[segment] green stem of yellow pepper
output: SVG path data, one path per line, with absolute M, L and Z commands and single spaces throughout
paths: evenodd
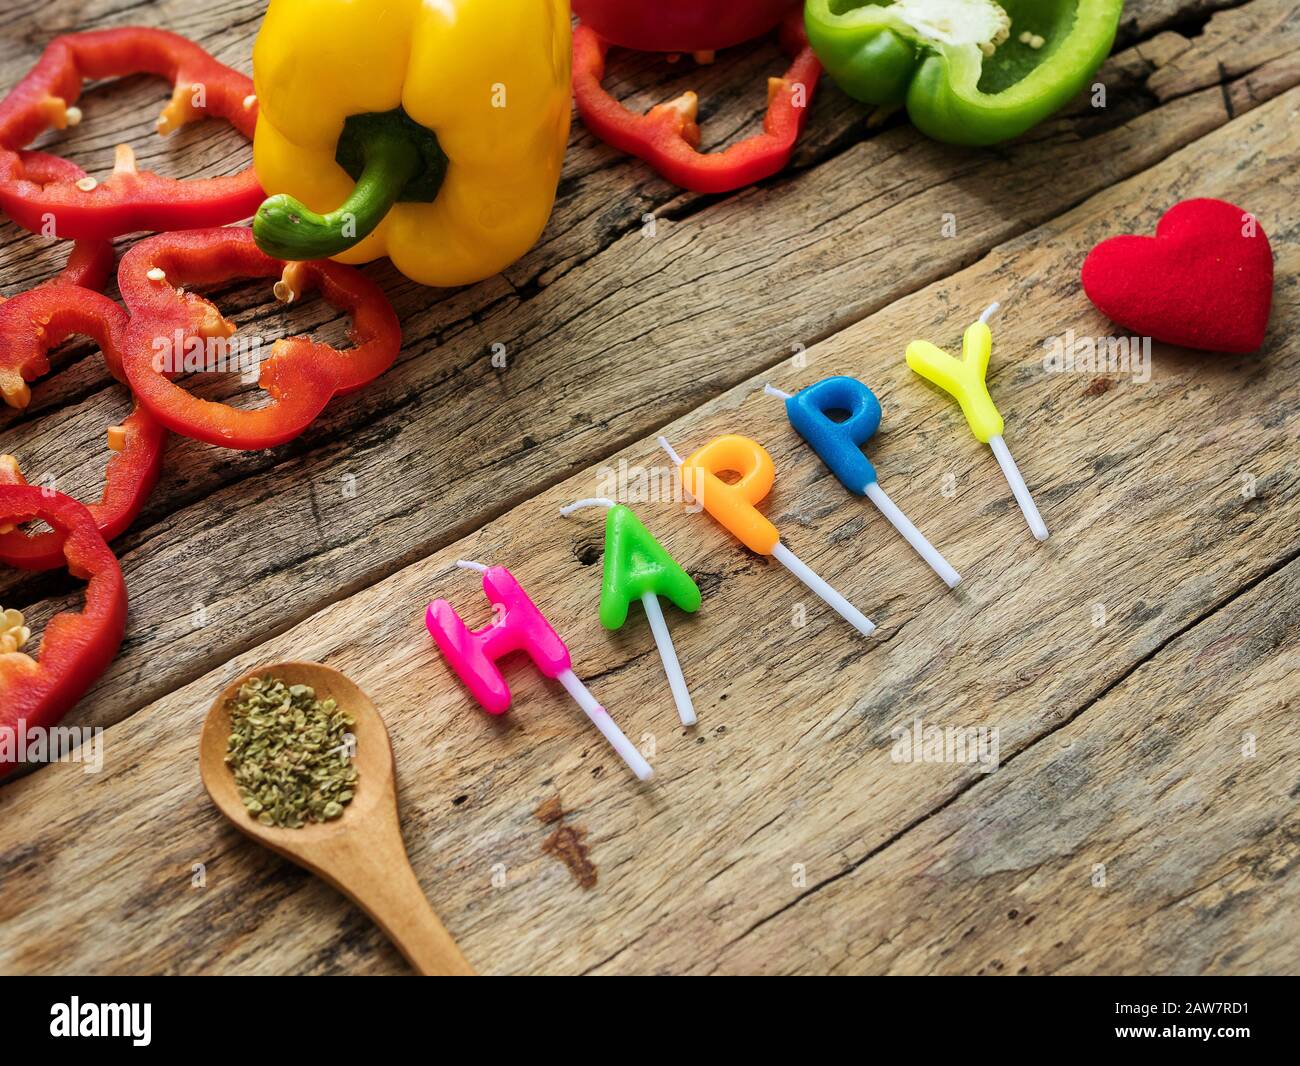
M 440 189 L 447 163 L 434 134 L 398 111 L 351 116 L 345 124 L 335 159 L 356 181 L 353 191 L 339 207 L 323 216 L 287 194 L 275 194 L 262 203 L 254 219 L 253 232 L 257 245 L 270 256 L 291 260 L 312 260 L 336 256 L 363 240 L 381 223 L 395 203 L 403 201 L 432 202 Z

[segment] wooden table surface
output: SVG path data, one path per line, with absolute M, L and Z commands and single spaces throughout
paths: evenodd
M 66 721 L 104 728 L 102 772 L 71 763 L 41 768 L 0 788 L 0 972 L 406 973 L 405 963 L 354 905 L 222 822 L 199 784 L 197 736 L 209 702 L 230 678 L 262 662 L 311 658 L 341 668 L 371 694 L 393 734 L 405 836 L 420 883 L 471 962 L 483 973 L 1259 973 L 1300 971 L 1300 732 L 1300 290 L 1300 5 L 1294 0 L 1129 0 L 1100 110 L 1082 100 L 1019 141 L 981 152 L 929 143 L 898 117 L 868 129 L 864 111 L 826 84 L 788 172 L 725 198 L 682 193 L 575 127 L 554 216 L 538 247 L 502 275 L 461 291 L 430 291 L 372 263 L 402 318 L 405 344 L 395 368 L 281 449 L 241 455 L 172 437 L 162 482 L 134 527 L 116 543 L 131 594 L 129 632 L 117 661 Z M 1048 338 L 1114 334 L 1079 288 L 1081 258 L 1105 235 L 1150 232 L 1167 206 L 1195 195 L 1226 198 L 1255 213 L 1272 241 L 1278 270 L 1273 318 L 1263 351 L 1234 358 L 1154 346 L 1152 378 L 1044 370 Z M 425 602 L 442 595 L 478 623 L 487 604 L 458 557 L 508 564 L 570 643 L 578 671 L 658 769 L 654 784 L 639 788 L 562 691 L 522 663 L 507 670 L 516 706 L 503 722 L 480 713 L 437 654 L 422 623 Z M 639 476 L 665 474 L 657 433 L 685 452 L 726 431 L 763 441 L 779 469 L 766 509 L 791 547 L 876 619 L 878 635 L 863 641 L 775 564 L 746 552 L 704 517 L 635 494 Z M 597 623 L 603 519 L 557 509 L 624 471 L 634 507 L 705 592 L 699 615 L 667 614 L 700 714 L 697 728 L 679 726 L 644 617 L 610 636 Z M 951 594 L 869 506 L 841 489 L 760 386 L 794 389 L 841 372 L 866 379 L 886 410 L 871 452 L 884 487 L 966 578 Z M 128 409 L 93 345 L 70 344 L 25 411 L 0 411 L 3 450 L 83 499 L 102 483 L 104 425 Z M 141 21 L 181 31 L 246 71 L 263 4 L 54 0 L 16 5 L 0 33 L 0 84 L 13 84 L 57 33 Z M 1007 419 L 1007 438 L 1054 534 L 1041 546 L 1030 537 L 991 455 L 969 435 L 957 407 L 906 369 L 902 349 L 915 336 L 956 349 L 963 328 L 996 298 L 991 389 Z M 107 171 L 117 142 L 136 144 L 142 165 L 173 175 L 229 173 L 247 165 L 248 145 L 214 123 L 162 140 L 148 136 L 165 87 L 133 78 L 87 95 L 83 124 L 59 143 L 91 173 Z M 777 49 L 765 46 L 706 67 L 616 56 L 609 83 L 645 107 L 694 82 L 702 89 L 709 144 L 756 127 Z M 317 299 L 286 315 L 260 282 L 213 293 L 244 329 L 271 337 L 308 330 L 338 340 L 345 324 Z M 914 724 L 998 730 L 998 766 L 894 760 L 895 736 Z M 67 248 L 0 226 L 0 291 L 10 296 L 57 271 Z M 79 597 L 69 577 L 1 572 L 0 601 L 44 620 Z M 256 388 L 223 377 L 202 394 L 256 403 Z

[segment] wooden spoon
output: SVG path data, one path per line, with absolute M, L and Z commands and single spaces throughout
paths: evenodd
M 385 724 L 369 698 L 348 677 L 326 666 L 302 661 L 266 665 L 233 681 L 214 702 L 205 720 L 200 743 L 200 766 L 204 786 L 218 809 L 243 833 L 317 875 L 355 902 L 375 921 L 416 970 L 423 975 L 473 975 L 473 971 L 428 902 L 411 867 L 400 831 L 396 799 L 394 760 Z M 258 677 L 278 679 L 289 685 L 310 685 L 319 699 L 332 698 L 354 716 L 355 764 L 359 774 L 355 796 L 338 819 L 322 823 L 309 823 L 298 829 L 265 826 L 247 812 L 239 795 L 231 769 L 225 763 L 230 726 L 227 704 L 245 682 Z

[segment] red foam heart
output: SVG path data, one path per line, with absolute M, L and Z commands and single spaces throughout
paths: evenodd
M 1101 312 L 1131 332 L 1171 344 L 1199 349 L 1235 353 L 1251 352 L 1262 345 L 1271 308 L 1274 269 L 1271 246 L 1260 224 L 1243 209 L 1219 199 L 1194 199 L 1177 203 L 1158 220 L 1155 237 L 1119 236 L 1102 241 L 1087 255 L 1081 272 L 1084 291 Z

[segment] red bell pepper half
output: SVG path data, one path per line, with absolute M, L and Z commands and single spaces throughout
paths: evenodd
M 0 306 L 0 391 L 12 406 L 24 407 L 31 394 L 25 382 L 48 372 L 47 352 L 75 333 L 89 336 L 99 345 L 112 376 L 125 382 L 120 346 L 124 343 L 128 316 L 116 303 L 91 290 L 60 283 L 49 283 L 23 293 Z M 108 429 L 108 446 L 114 453 L 107 466 L 102 498 L 88 508 L 102 537 L 109 542 L 126 530 L 140 511 L 157 482 L 161 471 L 165 429 L 138 402 L 124 424 Z M 63 562 L 59 536 L 51 531 L 34 533 L 0 528 L 0 562 L 32 570 L 54 569 Z M 25 484 L 15 458 L 0 456 L 0 483 Z
M 661 0 L 653 3 L 630 0 L 572 0 L 574 15 L 612 45 L 640 51 L 686 53 L 720 50 L 770 33 L 793 8 L 803 9 L 803 0 Z
M 691 91 L 644 114 L 632 113 L 602 87 L 609 43 L 586 24 L 576 28 L 573 45 L 573 82 L 576 106 L 587 128 L 606 143 L 646 161 L 665 178 L 684 188 L 703 193 L 719 193 L 734 190 L 775 174 L 787 164 L 806 117 L 822 68 L 807 41 L 800 10 L 786 16 L 779 31 L 782 47 L 794 60 L 783 77 L 769 79 L 764 132 L 713 153 L 699 153 L 698 95 Z
M 118 285 L 131 316 L 122 356 L 127 381 L 143 406 L 167 428 L 191 438 L 234 449 L 249 450 L 278 446 L 299 436 L 333 398 L 359 389 L 387 370 L 396 359 L 401 343 L 400 324 L 383 291 L 353 268 L 329 261 L 287 263 L 262 253 L 248 228 L 221 228 L 156 235 L 135 245 L 120 261 Z M 277 340 L 260 369 L 259 386 L 270 395 L 271 404 L 257 410 L 240 409 L 196 397 L 170 380 L 179 370 L 159 358 L 160 352 L 175 351 L 175 338 L 227 339 L 235 329 L 206 298 L 183 290 L 186 285 L 211 286 L 234 278 L 280 277 L 275 289 L 278 298 L 292 301 L 309 286 L 317 287 L 328 302 L 351 313 L 353 347 L 342 351 L 302 336 Z
M 42 636 L 39 657 L 35 659 L 21 651 L 0 655 L 0 730 L 48 728 L 56 724 L 112 662 L 124 636 L 127 613 L 127 591 L 118 561 L 99 533 L 94 519 L 82 505 L 64 495 L 26 486 L 0 485 L 0 523 L 20 523 L 40 519 L 50 524 L 62 538 L 61 551 L 72 576 L 87 580 L 81 612 L 61 612 L 49 621 Z M 0 751 L 0 778 L 15 767 L 13 742 Z
M 51 222 L 58 238 L 103 239 L 143 230 L 166 230 L 223 224 L 250 216 L 265 197 L 251 165 L 237 175 L 197 180 L 175 180 L 137 169 L 130 148 L 119 145 L 114 174 L 98 183 L 92 178 L 43 180 L 20 150 L 49 128 L 62 129 L 80 119 L 75 106 L 84 81 L 146 73 L 169 79 L 175 85 L 172 99 L 159 118 L 158 129 L 164 134 L 207 114 L 223 117 L 251 140 L 258 113 L 251 79 L 222 64 L 197 45 L 175 34 L 151 28 L 128 27 L 69 34 L 52 40 L 36 65 L 0 104 L 0 207 L 14 222 L 33 232 L 45 232 Z

